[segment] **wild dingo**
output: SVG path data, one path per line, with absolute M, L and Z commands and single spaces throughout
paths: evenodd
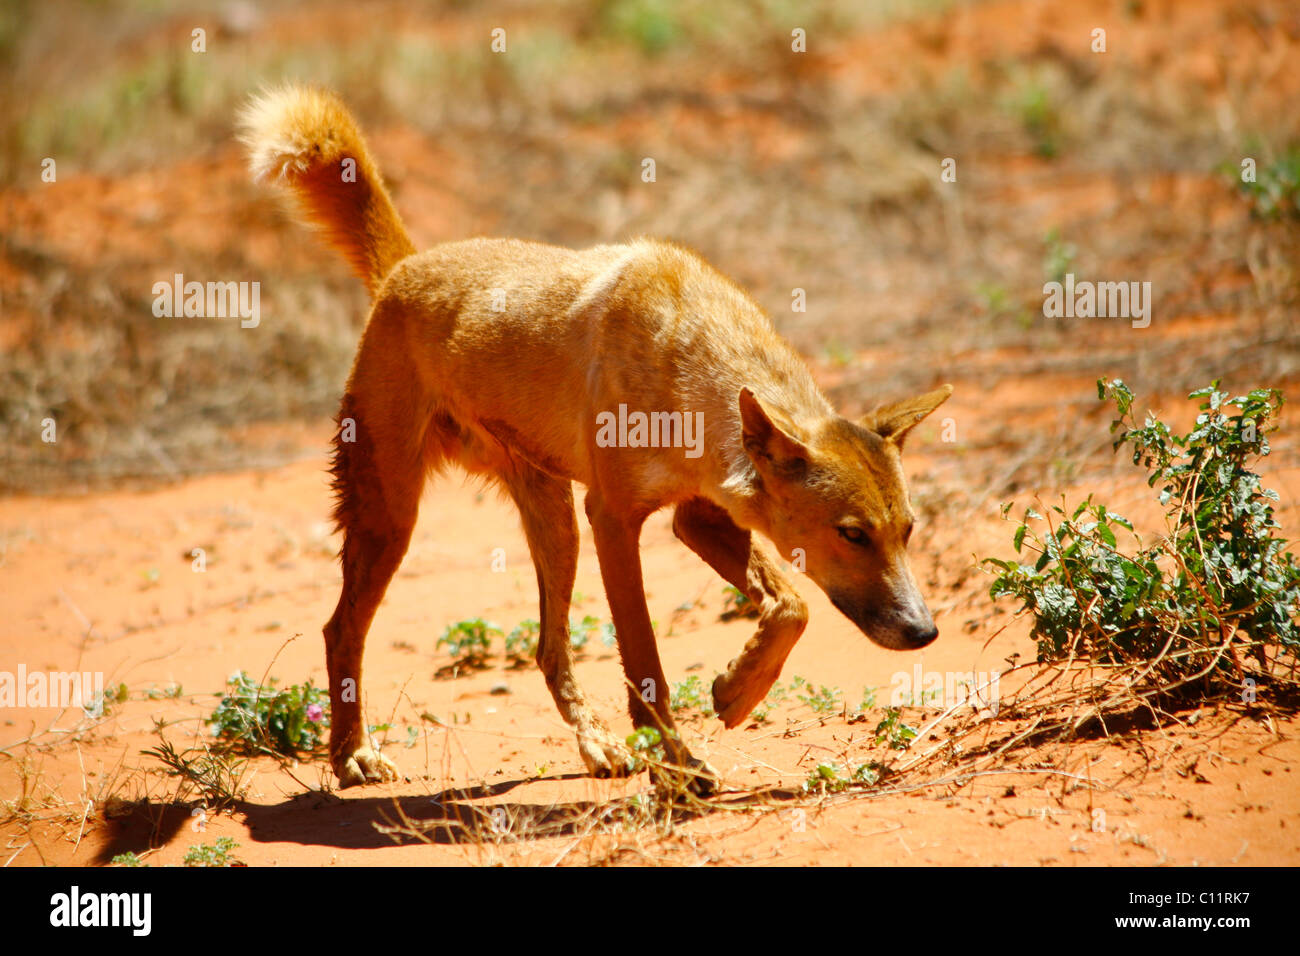
M 907 432 L 951 395 L 951 385 L 882 408 L 854 423 L 836 415 L 798 356 L 749 297 L 695 254 L 669 243 L 645 239 L 579 251 L 511 239 L 470 239 L 416 253 L 350 114 L 333 94 L 290 86 L 254 98 L 240 118 L 255 176 L 284 182 L 365 283 L 374 300 L 341 405 L 332 465 L 343 577 L 341 599 L 324 630 L 332 709 L 330 760 L 342 787 L 396 777 L 396 769 L 363 732 L 360 685 L 364 641 L 374 613 L 408 546 L 426 476 L 451 462 L 500 482 L 518 506 L 539 582 L 541 618 L 537 663 L 591 773 L 605 777 L 630 768 L 628 751 L 589 708 L 574 674 L 568 620 L 579 542 L 571 482 L 581 482 L 624 667 L 632 723 L 662 728 L 668 755 L 707 788 L 711 772 L 678 741 L 643 588 L 638 540 L 648 515 L 672 505 L 675 534 L 761 610 L 756 634 L 711 686 L 715 709 L 727 728 L 738 725 L 767 692 L 807 622 L 807 607 L 782 572 L 753 542 L 752 531 L 769 538 L 786 557 L 799 551 L 807 574 L 877 644 L 896 649 L 924 648 L 938 632 L 912 576 L 904 549 L 914 524 L 899 457 Z M 642 425 L 657 422 L 655 442 Z

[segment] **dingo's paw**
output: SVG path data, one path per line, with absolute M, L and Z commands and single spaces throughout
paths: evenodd
M 629 776 L 636 771 L 636 762 L 630 751 L 607 730 L 602 727 L 592 727 L 586 730 L 578 732 L 578 744 L 581 756 L 590 774 L 594 777 L 605 778 Z
M 717 771 L 707 763 L 687 753 L 680 766 L 666 765 L 650 767 L 650 776 L 658 789 L 670 793 L 688 791 L 698 797 L 708 797 L 720 788 L 721 778 Z
M 366 747 L 362 747 L 353 752 L 343 763 L 341 767 L 336 767 L 336 773 L 339 779 L 339 788 L 343 789 L 368 783 L 398 780 L 399 774 L 396 765 L 388 758 L 376 750 Z
M 726 673 L 718 675 L 713 682 L 712 691 L 715 712 L 729 730 L 738 726 L 764 698 L 776 677 L 764 680 L 754 673 L 733 672 L 730 668 Z

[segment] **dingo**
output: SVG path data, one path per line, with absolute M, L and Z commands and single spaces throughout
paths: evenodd
M 638 535 L 649 514 L 673 505 L 675 534 L 761 610 L 756 634 L 712 685 L 714 707 L 726 727 L 736 727 L 767 692 L 807 622 L 807 607 L 779 568 L 751 539 L 756 530 L 789 556 L 799 549 L 806 573 L 844 614 L 880 646 L 898 649 L 924 648 L 938 632 L 910 571 L 904 548 L 914 524 L 899 456 L 907 433 L 951 395 L 951 385 L 884 407 L 855 423 L 836 415 L 801 360 L 746 294 L 696 255 L 670 243 L 645 239 L 579 251 L 511 239 L 470 239 L 416 252 L 349 112 L 333 94 L 291 86 L 255 97 L 240 117 L 255 176 L 284 182 L 365 283 L 374 300 L 342 401 L 332 463 L 343 578 L 340 600 L 324 631 L 332 710 L 330 761 L 342 787 L 396 777 L 396 768 L 364 734 L 359 687 L 364 641 L 376 609 L 408 546 L 426 476 L 451 462 L 501 483 L 518 506 L 539 582 L 541 627 L 537 663 L 592 775 L 622 774 L 631 766 L 626 749 L 589 708 L 575 675 L 567 620 L 579 546 L 571 482 L 582 482 L 625 675 L 632 723 L 663 728 L 667 755 L 707 790 L 713 774 L 678 741 L 643 588 Z M 683 441 L 652 441 L 630 421 L 618 426 L 626 441 L 597 440 L 627 407 L 672 423 L 701 422 L 703 454 L 692 456 Z

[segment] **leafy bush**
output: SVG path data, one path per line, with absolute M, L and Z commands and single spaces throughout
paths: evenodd
M 265 686 L 260 686 L 241 670 L 229 677 L 225 695 L 208 721 L 215 736 L 242 752 L 269 752 L 286 756 L 317 750 L 322 744 L 324 731 L 329 725 L 329 700 L 327 690 L 314 687 L 311 681 L 277 690 L 275 677 Z
M 1266 434 L 1283 401 L 1278 389 L 1258 389 L 1237 398 L 1219 390 L 1218 380 L 1188 396 L 1201 401 L 1193 430 L 1181 436 L 1149 413 L 1140 426 L 1133 412 L 1133 395 L 1122 381 L 1098 381 L 1099 399 L 1113 398 L 1119 414 L 1111 427 L 1115 448 L 1130 445 L 1134 462 L 1149 470 L 1148 485 L 1160 485 L 1159 502 L 1165 508 L 1168 530 L 1156 543 L 1144 545 L 1128 520 L 1088 498 L 1070 510 L 1057 505 L 1045 516 L 1030 508 L 1014 534 L 1013 547 L 1038 553 L 1033 565 L 986 558 L 998 571 L 990 595 L 1017 599 L 1031 612 L 1040 661 L 1084 654 L 1101 663 L 1153 662 L 1148 677 L 1166 691 L 1185 685 L 1224 690 L 1244 676 L 1234 649 L 1247 645 L 1263 665 L 1266 644 L 1293 654 L 1300 646 L 1300 567 L 1276 530 L 1272 503 L 1279 499 L 1248 466 L 1270 452 Z

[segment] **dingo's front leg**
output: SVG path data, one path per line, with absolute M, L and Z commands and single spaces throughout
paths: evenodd
M 714 708 L 726 727 L 733 728 L 745 719 L 778 678 L 785 661 L 807 624 L 807 606 L 781 571 L 754 545 L 751 533 L 738 527 L 722 508 L 702 498 L 694 498 L 676 507 L 673 526 L 674 533 L 731 584 L 742 591 L 761 611 L 757 632 L 713 684 Z
M 593 489 L 586 497 L 586 508 L 594 533 L 602 576 L 610 606 L 628 689 L 629 710 L 634 726 L 656 728 L 662 733 L 665 753 L 673 764 L 691 771 L 693 789 L 699 792 L 711 792 L 717 777 L 716 771 L 691 755 L 680 739 L 669 705 L 669 690 L 662 668 L 645 598 L 639 550 L 639 533 L 646 515 L 635 516 L 610 508 Z

